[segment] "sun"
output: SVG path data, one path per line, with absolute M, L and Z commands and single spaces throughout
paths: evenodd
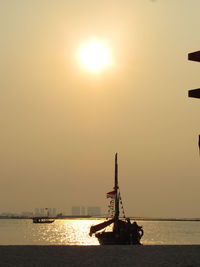
M 110 64 L 110 53 L 108 47 L 104 44 L 98 41 L 90 41 L 82 46 L 79 53 L 79 57 L 82 65 L 86 68 L 93 71 L 97 71 L 101 70 Z

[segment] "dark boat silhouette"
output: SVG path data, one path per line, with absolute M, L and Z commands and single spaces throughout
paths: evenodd
M 49 217 L 49 212 L 48 208 L 46 208 L 47 212 L 47 216 L 33 217 L 32 219 L 34 224 L 35 223 L 52 223 L 56 220 L 54 219 Z
M 32 219 L 34 224 L 35 223 L 52 223 L 56 220 L 48 217 L 34 217 Z
M 140 241 L 143 235 L 143 228 L 136 223 L 136 220 L 131 224 L 130 219 L 125 217 L 125 213 L 123 219 L 120 218 L 120 214 L 119 203 L 123 204 L 122 203 L 118 183 L 118 171 L 117 152 L 115 155 L 115 167 L 114 190 L 108 193 L 107 192 L 107 197 L 111 197 L 111 205 L 113 209 L 113 213 L 110 219 L 102 223 L 92 226 L 91 226 L 89 235 L 95 234 L 96 237 L 101 245 L 141 245 Z M 112 231 L 105 231 L 105 228 L 113 223 Z M 98 232 L 102 230 L 102 232 Z

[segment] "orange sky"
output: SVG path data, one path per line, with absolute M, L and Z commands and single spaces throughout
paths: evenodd
M 72 205 L 92 206 L 101 206 L 103 211 L 107 209 L 107 201 L 104 194 L 113 188 L 114 153 L 119 152 L 119 173 L 121 192 L 127 214 L 134 216 L 179 217 L 199 217 L 199 160 L 197 140 L 200 129 L 198 117 L 200 106 L 199 100 L 187 98 L 187 90 L 200 87 L 199 71 L 200 64 L 187 61 L 187 54 L 200 49 L 200 38 L 198 34 L 200 24 L 199 17 L 200 0 L 161 0 L 153 1 L 145 0 L 103 1 L 81 0 L 71 1 L 7 0 L 0 2 L 0 116 L 1 126 L 0 175 L 1 179 L 0 196 L 0 212 L 31 210 L 37 207 L 57 207 L 69 213 Z M 80 46 L 92 38 L 96 38 L 110 47 L 114 64 L 98 73 L 91 72 L 83 68 L 77 60 L 77 52 Z

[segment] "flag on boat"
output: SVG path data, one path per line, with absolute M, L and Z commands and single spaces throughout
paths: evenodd
M 114 198 L 116 194 L 116 191 L 115 190 L 107 193 L 107 198 Z

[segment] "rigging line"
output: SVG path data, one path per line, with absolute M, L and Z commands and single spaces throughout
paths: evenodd
M 108 218 L 108 217 L 112 217 L 114 212 L 114 202 L 115 201 L 111 200 L 108 206 L 108 213 L 107 220 Z
M 123 216 L 125 218 L 126 218 L 125 213 L 125 209 L 124 209 L 122 200 L 121 195 L 119 190 L 119 197 L 122 210 Z

